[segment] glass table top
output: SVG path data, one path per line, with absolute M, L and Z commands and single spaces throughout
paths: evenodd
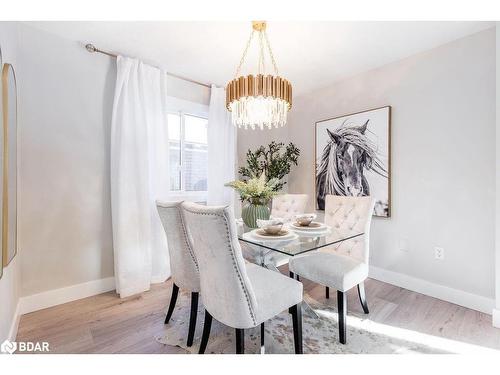
M 255 233 L 258 229 L 241 228 L 238 236 L 239 240 L 245 243 L 258 246 L 258 247 L 290 256 L 294 256 L 329 246 L 335 245 L 362 236 L 365 232 L 348 232 L 335 230 L 335 228 L 328 228 L 322 232 L 302 231 L 295 230 L 288 225 L 286 228 L 290 233 L 286 236 L 274 238 L 265 238 Z

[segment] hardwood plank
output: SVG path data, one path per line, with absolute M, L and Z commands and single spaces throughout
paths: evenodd
M 21 341 L 50 341 L 51 353 L 184 353 L 183 349 L 158 343 L 155 338 L 162 335 L 165 329 L 163 322 L 173 283 L 170 280 L 162 284 L 153 285 L 150 291 L 125 299 L 120 299 L 113 291 L 21 316 L 17 339 Z M 491 316 L 375 280 L 370 279 L 365 282 L 365 286 L 370 313 L 367 318 L 378 323 L 406 329 L 476 345 L 500 349 L 500 330 L 491 326 Z M 336 308 L 336 293 L 330 291 L 331 299 L 326 299 L 324 287 L 303 278 L 304 290 L 312 299 Z M 350 313 L 363 315 L 356 289 L 348 291 L 348 308 Z M 285 266 L 282 271 L 288 273 Z

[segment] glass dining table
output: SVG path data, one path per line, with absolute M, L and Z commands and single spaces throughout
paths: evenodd
M 282 237 L 259 236 L 258 229 L 252 229 L 240 224 L 238 236 L 240 242 L 248 245 L 254 262 L 269 268 L 274 268 L 286 263 L 289 258 L 325 248 L 330 247 L 335 247 L 346 241 L 362 236 L 365 232 L 346 232 L 328 227 L 321 231 L 302 230 L 296 229 L 291 224 L 285 224 L 285 228 L 290 234 Z M 271 263 L 277 259 L 281 260 L 277 263 Z
M 285 224 L 284 228 L 289 232 L 286 236 L 273 238 L 257 234 L 258 229 L 252 229 L 247 227 L 240 222 L 238 226 L 238 237 L 243 249 L 244 256 L 247 260 L 277 272 L 281 272 L 278 267 L 288 263 L 288 260 L 292 257 L 305 255 L 311 252 L 338 246 L 343 243 L 364 235 L 364 232 L 346 232 L 335 229 L 337 228 L 325 227 L 322 231 L 300 230 L 296 229 L 290 224 Z M 319 317 L 310 306 L 304 301 L 302 305 L 307 310 L 314 316 Z

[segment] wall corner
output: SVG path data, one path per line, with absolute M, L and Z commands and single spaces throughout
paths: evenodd
M 500 328 L 500 309 L 498 309 L 494 308 L 492 314 L 492 323 L 494 327 Z

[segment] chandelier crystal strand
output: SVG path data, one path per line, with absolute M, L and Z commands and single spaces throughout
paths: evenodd
M 266 23 L 262 21 L 254 21 L 252 31 L 237 69 L 235 78 L 226 85 L 226 107 L 231 113 L 232 124 L 241 128 L 252 129 L 277 128 L 286 125 L 287 115 L 292 105 L 292 86 L 289 81 L 279 76 L 277 66 L 266 31 Z M 241 69 L 255 33 L 258 33 L 259 54 L 257 75 L 239 76 Z M 265 54 L 266 48 L 274 69 L 275 75 L 266 75 Z
M 288 103 L 281 99 L 271 99 L 273 98 L 258 96 L 260 97 L 253 97 L 243 98 L 237 101 L 234 101 L 231 105 L 232 120 L 234 125 L 248 129 L 249 126 L 253 129 L 259 128 L 262 130 L 266 127 L 270 130 L 273 126 L 276 128 L 286 125 L 288 107 Z

